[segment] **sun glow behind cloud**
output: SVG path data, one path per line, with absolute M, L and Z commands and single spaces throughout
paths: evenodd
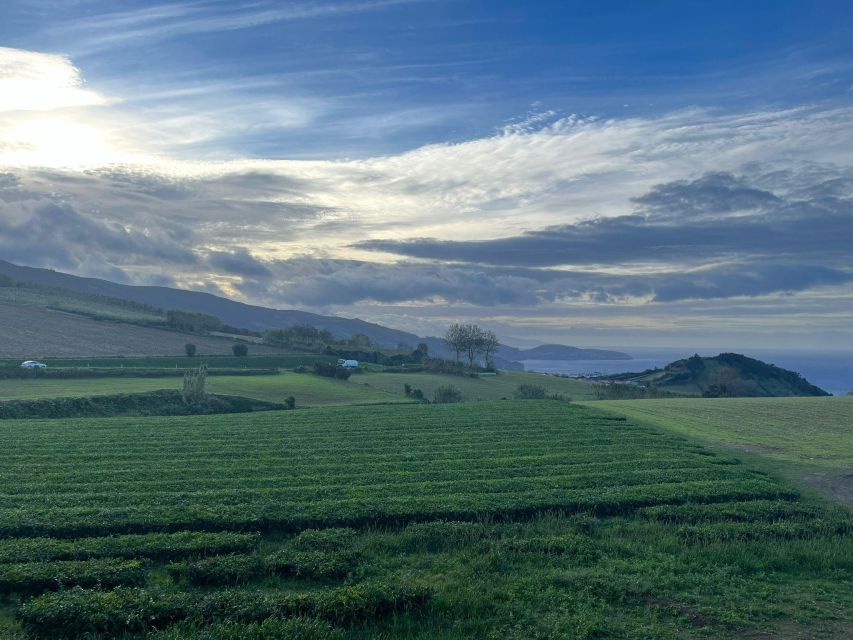
M 133 96 L 112 97 L 84 85 L 81 72 L 64 56 L 0 48 L 0 88 L 15 93 L 0 96 L 0 169 L 0 231 L 0 257 L 29 261 L 38 249 L 46 252 L 44 266 L 142 283 L 153 282 L 203 288 L 258 303 L 369 315 L 367 309 L 396 304 L 401 313 L 424 304 L 449 309 L 517 309 L 519 327 L 539 309 L 655 308 L 668 290 L 669 303 L 691 297 L 751 297 L 795 290 L 798 301 L 849 281 L 847 267 L 810 256 L 798 275 L 766 260 L 727 272 L 728 255 L 709 254 L 695 264 L 643 252 L 630 261 L 601 245 L 602 262 L 527 264 L 441 255 L 460 249 L 447 242 L 482 242 L 506 238 L 506 254 L 518 261 L 521 247 L 554 235 L 559 225 L 582 243 L 609 229 L 602 219 L 649 215 L 636 206 L 660 185 L 706 195 L 727 186 L 720 178 L 695 180 L 702 175 L 731 172 L 760 180 L 743 186 L 783 198 L 791 190 L 791 206 L 819 204 L 806 191 L 813 188 L 849 201 L 851 180 L 848 152 L 853 144 L 853 108 L 815 106 L 736 113 L 694 108 L 656 116 L 600 119 L 543 111 L 479 137 L 451 143 L 424 144 L 403 152 L 352 160 L 282 160 L 241 158 L 225 140 L 251 129 L 254 106 L 265 115 L 261 135 L 275 128 L 311 128 L 311 105 L 271 109 L 269 100 L 234 111 L 233 102 L 197 109 L 175 102 L 153 104 Z M 684 208 L 674 213 L 658 212 L 656 222 L 663 230 L 684 228 Z M 56 230 L 70 240 L 46 246 L 44 236 Z M 614 316 L 604 323 L 631 328 L 626 315 Z M 708 218 L 726 226 L 724 211 L 712 208 Z M 202 141 L 214 150 L 208 158 L 192 146 Z M 845 215 L 840 204 L 825 219 Z M 750 208 L 736 208 L 733 215 L 752 215 Z M 772 172 L 791 172 L 791 178 L 775 179 Z M 693 242 L 682 235 L 672 241 L 677 245 Z M 394 239 L 421 241 L 396 245 Z M 745 264 L 754 257 L 740 251 Z
M 99 121 L 98 115 L 91 108 L 113 105 L 117 100 L 85 87 L 81 73 L 66 56 L 0 47 L 0 164 L 8 166 L 32 166 L 80 168 L 91 167 L 126 159 L 129 155 L 115 147 L 118 142 Z
M 79 71 L 68 58 L 60 55 L 0 47 L 0 112 L 15 111 L 46 111 L 63 108 L 110 104 L 112 100 L 94 91 L 85 88 Z

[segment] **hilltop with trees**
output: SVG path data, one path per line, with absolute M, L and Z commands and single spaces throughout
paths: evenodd
M 661 369 L 653 369 L 638 373 L 629 373 L 606 376 L 601 380 L 629 382 L 639 386 L 707 397 L 760 397 L 783 396 L 827 396 L 827 392 L 810 383 L 798 373 L 736 353 L 723 353 L 713 357 L 702 357 L 697 355 L 673 362 Z

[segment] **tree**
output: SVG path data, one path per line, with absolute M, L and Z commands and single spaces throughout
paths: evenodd
M 362 333 L 358 333 L 349 338 L 346 343 L 349 346 L 357 348 L 368 348 L 372 346 L 371 340 L 367 335 Z
M 500 343 L 498 338 L 494 332 L 490 330 L 481 331 L 480 340 L 480 345 L 484 358 L 486 367 L 493 367 L 492 356 L 500 346 Z
M 464 350 L 467 356 L 469 368 L 473 368 L 475 359 L 478 354 L 482 352 L 483 346 L 483 331 L 477 325 L 471 324 L 467 324 L 462 326 L 464 327 Z
M 195 356 L 197 350 L 196 345 L 191 343 L 187 343 L 186 345 L 185 343 L 185 352 L 186 356 L 191 357 Z
M 244 357 L 248 355 L 248 346 L 243 343 L 237 343 L 232 346 L 232 351 L 234 355 L 240 357 Z
M 222 321 L 215 316 L 208 314 L 176 310 L 168 310 L 166 313 L 166 321 L 168 325 L 182 331 L 198 333 L 205 333 L 220 330 L 223 326 Z
M 204 403 L 206 396 L 205 385 L 207 374 L 207 365 L 201 365 L 198 369 L 185 372 L 182 391 L 182 397 L 185 403 L 189 405 L 196 405 Z
M 492 355 L 500 345 L 497 337 L 492 331 L 485 331 L 475 324 L 465 323 L 467 324 L 455 323 L 449 327 L 444 339 L 449 349 L 453 350 L 456 355 L 456 361 L 459 362 L 460 354 L 464 353 L 468 361 L 468 367 L 473 368 L 477 355 L 484 354 L 487 366 Z
M 448 329 L 444 337 L 444 341 L 450 351 L 454 351 L 456 361 L 459 362 L 461 353 L 465 350 L 467 335 L 466 325 L 458 323 L 453 323 Z

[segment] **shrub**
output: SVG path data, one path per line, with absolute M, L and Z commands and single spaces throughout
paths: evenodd
M 180 624 L 163 631 L 145 636 L 152 640 L 311 640 L 343 640 L 343 631 L 334 628 L 326 622 L 310 618 L 297 617 L 284 620 L 268 619 L 258 623 L 241 624 L 232 622 L 207 625 Z
M 543 386 L 531 383 L 525 383 L 518 385 L 514 396 L 519 399 L 544 399 L 546 396 L 546 390 Z
M 414 388 L 411 393 L 411 397 L 418 400 L 423 401 L 425 400 L 425 396 L 423 391 L 422 390 L 418 388 Z
M 350 370 L 332 363 L 326 363 L 318 362 L 314 364 L 314 373 L 319 376 L 335 378 L 343 380 L 349 379 L 351 372 Z
M 434 391 L 434 403 L 452 403 L 459 402 L 463 399 L 461 393 L 454 385 L 441 385 Z
M 265 568 L 261 558 L 255 555 L 247 555 L 232 554 L 228 555 L 216 556 L 188 563 L 176 563 L 169 566 L 170 573 L 175 577 L 185 575 L 193 585 L 237 585 L 244 584 L 256 579 L 264 573 Z
M 248 346 L 244 343 L 237 343 L 232 346 L 232 351 L 234 356 L 243 357 L 248 356 Z
M 95 587 L 137 586 L 142 583 L 145 577 L 143 561 L 135 560 L 104 559 L 104 560 L 36 562 L 3 565 L 0 575 L 0 592 L 5 593 L 32 594 L 72 586 Z
M 309 551 L 299 551 L 289 548 L 276 552 L 266 559 L 266 565 L 271 572 L 291 574 L 297 576 L 317 578 L 344 577 L 355 567 L 360 556 L 357 552 L 348 550 L 338 551 L 315 550 Z
M 27 602 L 19 609 L 19 617 L 25 630 L 31 636 L 41 638 L 56 638 L 85 637 L 89 634 L 99 633 L 113 637 L 120 636 L 124 633 L 142 633 L 153 627 L 177 621 L 184 618 L 192 600 L 191 595 L 178 593 L 170 594 L 133 588 L 120 588 L 110 591 L 89 590 L 76 587 L 68 590 L 42 595 Z
M 407 397 L 411 397 L 412 393 L 412 388 L 410 384 L 406 383 L 404 385 L 404 393 Z
M 182 392 L 182 396 L 185 403 L 190 405 L 197 404 L 202 404 L 206 400 L 205 383 L 207 375 L 207 366 L 203 364 L 194 371 L 187 371 L 184 376 Z
M 195 357 L 197 349 L 195 344 L 190 343 L 186 343 L 184 347 L 186 356 L 191 357 Z
M 296 407 L 296 400 L 294 396 L 291 396 L 287 397 L 284 404 L 285 404 L 285 409 L 290 410 L 295 409 Z

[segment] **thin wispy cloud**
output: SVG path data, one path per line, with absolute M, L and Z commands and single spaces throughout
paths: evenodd
M 227 4 L 204 2 L 170 4 L 98 15 L 69 24 L 58 26 L 48 33 L 62 34 L 63 38 L 76 35 L 76 44 L 72 52 L 78 55 L 91 55 L 100 51 L 131 43 L 145 43 L 194 34 L 215 33 L 248 29 L 281 22 L 328 18 L 381 10 L 400 5 L 432 0 L 366 0 L 347 2 L 289 2 L 284 5 L 274 2 L 232 3 Z

